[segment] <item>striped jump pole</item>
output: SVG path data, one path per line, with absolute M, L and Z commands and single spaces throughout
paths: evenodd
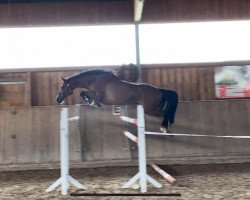
M 47 187 L 46 192 L 50 192 L 54 190 L 59 186 L 61 185 L 61 194 L 63 195 L 67 195 L 70 184 L 71 184 L 80 189 L 87 189 L 86 186 L 85 186 L 69 175 L 69 144 L 68 121 L 72 121 L 76 120 L 76 117 L 72 119 L 73 118 L 68 119 L 68 108 L 62 108 L 60 115 L 60 163 L 61 177 L 56 181 L 48 188 Z M 78 119 L 80 118 L 77 115 Z
M 166 172 L 160 168 L 160 167 L 153 163 L 151 163 L 151 167 L 170 183 L 172 184 L 173 183 L 177 180 L 176 179 Z M 127 131 L 124 131 L 124 135 L 134 142 L 138 144 L 138 137 L 137 137 L 131 133 Z
M 152 183 L 155 187 L 161 187 L 161 183 L 160 185 L 157 181 L 151 179 L 151 178 L 148 174 L 147 176 L 146 167 L 146 150 L 145 135 L 171 136 L 190 137 L 203 137 L 224 138 L 245 139 L 250 139 L 250 135 L 236 136 L 238 135 L 229 135 L 225 136 L 221 135 L 211 135 L 193 134 L 173 133 L 169 133 L 149 132 L 145 131 L 145 126 L 144 111 L 142 106 L 138 104 L 137 109 L 137 120 L 132 118 L 122 116 L 121 119 L 124 121 L 126 121 L 137 125 L 138 129 L 138 138 L 129 132 L 125 131 L 124 134 L 133 141 L 137 143 L 138 144 L 138 148 L 139 168 L 139 173 L 137 174 L 124 185 L 123 188 L 126 188 L 131 187 L 139 178 L 140 182 L 141 192 L 146 192 L 147 190 L 147 180 Z M 161 169 L 156 165 L 152 162 L 151 167 L 155 170 L 167 180 L 172 184 L 175 180 L 173 177 Z
M 120 119 L 123 121 L 135 124 L 136 125 L 138 125 L 138 120 L 133 118 L 131 118 L 124 116 L 120 116 Z
M 160 168 L 160 167 L 153 163 L 151 163 L 151 167 L 162 176 L 164 177 L 162 178 L 165 178 L 168 182 L 172 184 L 173 183 L 177 180 L 174 178 L 169 174 Z
M 124 131 L 124 135 L 128 138 L 134 142 L 138 144 L 138 137 L 137 137 L 131 133 L 127 131 Z

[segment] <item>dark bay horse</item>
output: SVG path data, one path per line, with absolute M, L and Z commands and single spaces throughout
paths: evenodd
M 73 94 L 73 90 L 76 88 L 82 88 L 85 90 L 80 93 L 80 95 L 88 104 L 100 107 L 102 103 L 103 104 L 110 105 L 143 105 L 145 113 L 152 116 L 159 117 L 163 118 L 161 131 L 165 132 L 169 130 L 168 129 L 169 125 L 174 123 L 175 113 L 177 108 L 178 102 L 178 96 L 176 92 L 170 90 L 160 89 L 156 87 L 149 84 L 141 83 L 140 84 L 124 81 L 120 79 L 110 71 L 98 70 L 90 70 L 71 77 L 66 79 L 62 78 L 63 79 L 63 83 L 59 92 L 56 98 L 57 103 L 60 104 L 65 99 L 69 96 Z

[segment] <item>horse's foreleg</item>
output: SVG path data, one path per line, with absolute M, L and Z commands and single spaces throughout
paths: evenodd
M 82 91 L 80 94 L 80 95 L 83 99 L 83 100 L 87 102 L 90 106 L 101 107 L 101 104 L 95 99 L 97 99 L 96 95 L 94 91 Z

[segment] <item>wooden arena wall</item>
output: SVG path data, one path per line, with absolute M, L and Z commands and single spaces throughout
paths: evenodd
M 133 4 L 132 0 L 125 1 L 121 0 L 122 1 L 94 2 L 84 2 L 44 3 L 12 3 L 4 4 L 0 2 L 0 26 L 4 27 L 17 26 L 50 26 L 73 25 L 96 24 L 133 23 Z M 176 0 L 146 0 L 144 8 L 142 22 L 161 22 L 190 21 L 219 20 L 250 19 L 250 2 L 247 0 Z
M 50 166 L 59 161 L 59 117 L 60 107 L 55 106 L 55 97 L 61 82 L 60 76 L 69 76 L 80 70 L 61 70 L 10 72 L 0 72 L 0 166 L 19 164 L 23 165 L 36 164 L 39 168 L 43 164 Z M 143 81 L 157 86 L 175 90 L 179 93 L 181 101 L 192 101 L 190 102 L 182 102 L 178 108 L 176 128 L 180 132 L 226 135 L 232 134 L 239 135 L 247 135 L 249 131 L 249 116 L 250 111 L 249 100 L 225 100 L 215 101 L 214 79 L 214 68 L 218 65 L 208 66 L 187 65 L 183 67 L 162 65 L 163 66 L 147 66 L 142 70 Z M 111 1 L 107 3 L 38 3 L 4 4 L 0 3 L 0 27 L 50 26 L 98 24 L 122 24 L 133 23 L 133 6 L 132 1 Z M 148 156 L 152 159 L 164 159 L 166 163 L 177 163 L 212 162 L 240 162 L 249 161 L 249 140 L 237 140 L 197 138 L 168 138 L 166 141 L 150 138 L 148 148 Z M 194 21 L 229 20 L 250 19 L 250 0 L 244 0 L 146 0 L 142 19 L 143 23 Z M 119 157 L 127 163 L 130 159 L 126 148 L 127 140 L 120 133 L 126 126 L 110 115 L 110 111 L 102 112 L 87 107 L 82 110 L 83 122 L 82 132 L 89 134 L 81 136 L 89 142 L 89 148 L 80 147 L 83 152 L 84 165 L 90 162 L 102 162 L 106 165 L 118 161 Z M 80 163 L 79 148 L 74 134 L 70 140 L 71 161 Z M 67 104 L 81 103 L 77 92 L 68 100 Z M 158 122 L 153 119 L 147 119 L 151 128 L 155 129 Z M 74 115 L 73 107 L 70 107 L 70 115 Z M 70 130 L 76 133 L 75 127 L 71 125 Z M 136 154 L 132 152 L 132 160 Z M 92 128 L 97 128 L 93 133 Z M 196 101 L 198 100 L 210 100 L 208 101 Z M 113 120 L 105 121 L 109 118 Z M 118 148 L 118 152 L 113 151 Z
M 198 21 L 225 20 L 250 19 L 250 2 L 247 0 L 236 0 L 238 1 L 232 0 L 173 0 L 175 1 L 169 0 L 146 0 L 143 12 L 143 16 L 142 21 L 152 23 L 164 21 L 172 22 L 185 21 Z
M 27 167 L 32 169 L 58 166 L 59 158 L 59 130 L 60 106 L 52 106 L 44 107 L 14 108 L 6 108 L 0 110 L 0 170 L 21 169 Z M 122 133 L 124 129 L 136 134 L 136 127 L 127 123 L 122 122 L 117 115 L 112 115 L 112 108 L 108 106 L 101 109 L 93 108 L 86 106 L 82 106 L 80 114 L 80 135 L 78 132 L 75 122 L 71 122 L 69 126 L 70 136 L 70 159 L 73 165 L 92 166 L 122 165 L 127 165 L 136 164 L 137 152 L 136 145 L 128 147 L 128 141 Z M 189 164 L 198 163 L 249 162 L 250 154 L 249 143 L 249 139 L 208 138 L 200 137 L 191 138 L 187 137 L 177 137 L 147 136 L 147 155 L 150 160 L 157 160 L 157 163 L 166 163 L 164 164 L 179 163 Z M 249 120 L 250 106 L 250 100 L 232 100 L 228 101 L 204 101 L 184 102 L 179 105 L 176 117 L 175 131 L 181 133 L 186 133 L 216 135 L 248 135 L 250 130 Z M 149 131 L 159 131 L 160 123 L 159 119 L 146 116 L 146 129 Z M 69 106 L 69 117 L 75 116 L 74 106 Z M 128 111 L 129 116 L 135 116 L 135 108 L 129 108 Z
M 46 3 L 0 3 L 0 27 L 48 26 L 77 25 L 110 24 L 116 24 L 133 23 L 133 5 L 132 0 L 119 0 L 121 1 L 95 2 L 88 1 L 84 2 Z M 174 0 L 145 0 L 142 23 L 173 22 L 186 21 L 236 20 L 243 19 L 250 19 L 250 1 L 246 0 Z M 47 72 L 10 73 L 0 73 L 0 83 L 5 82 L 7 78 L 11 84 L 0 84 L 0 107 L 19 106 L 44 106 L 55 105 L 54 99 L 60 84 L 60 75 L 66 76 L 74 74 L 77 71 L 69 71 Z M 184 68 L 180 67 L 171 67 L 164 68 L 164 66 L 143 69 L 143 81 L 161 87 L 175 90 L 179 93 L 181 101 L 206 100 L 215 100 L 213 74 L 214 66 L 189 66 Z M 69 99 L 68 104 L 80 103 L 79 97 L 75 94 L 74 98 Z M 17 75 L 19 80 L 15 80 Z M 11 76 L 13 80 L 10 80 Z
M 174 90 L 178 93 L 180 101 L 208 100 L 215 100 L 215 89 L 214 72 L 215 66 L 206 67 L 198 66 L 191 67 L 193 66 L 187 67 L 161 67 L 153 66 L 155 67 L 145 68 L 142 71 L 142 81 L 154 85 L 158 87 L 167 89 Z
M 47 71 L 41 72 L 18 72 L 0 73 L 0 103 L 0 107 L 23 106 L 45 106 L 56 105 L 55 98 L 62 83 L 61 77 L 68 77 L 82 70 L 69 70 L 67 71 L 59 71 L 51 72 Z M 156 86 L 162 88 L 174 90 L 178 92 L 181 101 L 206 100 L 215 100 L 214 71 L 214 67 L 202 67 L 198 66 L 192 67 L 175 67 L 153 66 L 151 67 L 144 67 L 142 71 L 142 81 Z M 67 104 L 71 105 L 82 102 L 79 96 L 80 89 L 78 89 L 73 93 L 75 94 L 68 99 Z

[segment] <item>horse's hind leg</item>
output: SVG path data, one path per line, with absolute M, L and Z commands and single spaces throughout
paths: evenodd
M 168 127 L 168 120 L 165 119 L 165 116 L 162 122 L 160 130 L 164 133 L 168 133 L 169 132 Z
M 164 118 L 162 122 L 160 130 L 164 133 L 171 133 L 170 129 L 171 125 L 170 121 L 169 120 L 168 116 L 164 116 Z
M 94 99 L 93 92 L 89 92 L 83 91 L 80 93 L 80 95 L 83 99 L 83 100 L 87 102 L 90 106 L 101 107 L 101 104 Z

